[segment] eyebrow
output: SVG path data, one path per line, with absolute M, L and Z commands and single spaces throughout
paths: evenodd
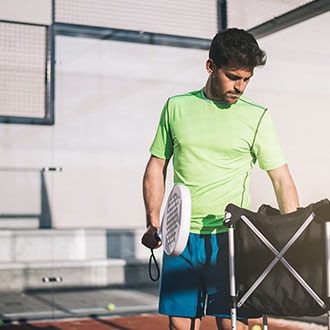
M 241 79 L 243 79 L 245 81 L 250 79 L 253 75 L 253 73 L 248 77 L 244 78 L 240 76 L 233 74 L 229 72 L 225 71 L 225 74 L 228 76 L 238 80 Z

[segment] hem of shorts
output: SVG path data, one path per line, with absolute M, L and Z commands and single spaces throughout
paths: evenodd
M 259 315 L 261 316 L 252 315 L 254 316 L 237 316 L 237 320 L 244 319 L 257 319 L 262 317 L 262 314 Z M 211 316 L 223 318 L 229 318 L 230 320 L 231 316 L 232 315 L 226 314 L 215 314 L 211 313 L 213 314 L 208 314 L 206 315 Z
M 201 316 L 195 315 L 189 315 L 185 314 L 187 315 L 177 314 L 175 313 L 173 314 L 169 312 L 166 312 L 158 310 L 158 313 L 162 315 L 173 317 L 191 318 L 201 318 L 205 317 L 205 314 L 199 315 Z

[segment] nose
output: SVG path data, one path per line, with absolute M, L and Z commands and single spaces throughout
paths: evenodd
M 238 79 L 235 83 L 234 87 L 236 92 L 238 93 L 242 93 L 244 91 L 246 83 L 241 79 L 239 81 Z

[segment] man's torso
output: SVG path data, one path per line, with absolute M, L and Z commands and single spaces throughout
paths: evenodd
M 248 100 L 244 97 L 240 98 L 237 103 L 230 106 L 214 102 L 204 97 L 203 90 L 173 97 L 169 99 L 163 111 L 163 116 L 167 122 L 167 128 L 173 154 L 174 184 L 185 184 L 190 190 L 192 198 L 192 212 L 191 233 L 211 233 L 227 231 L 222 222 L 224 211 L 227 204 L 232 203 L 242 207 L 248 208 L 250 204 L 249 183 L 249 174 L 256 160 L 252 150 L 258 126 L 266 109 Z M 157 152 L 162 148 L 155 140 L 150 152 L 158 157 L 163 157 Z

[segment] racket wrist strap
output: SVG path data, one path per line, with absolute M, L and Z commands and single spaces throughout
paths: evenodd
M 151 249 L 151 254 L 149 260 L 149 276 L 151 280 L 155 282 L 159 280 L 160 276 L 160 269 L 156 258 L 154 254 L 153 249 Z M 152 273 L 152 266 L 153 262 L 155 264 L 156 272 L 156 276 L 154 277 Z

